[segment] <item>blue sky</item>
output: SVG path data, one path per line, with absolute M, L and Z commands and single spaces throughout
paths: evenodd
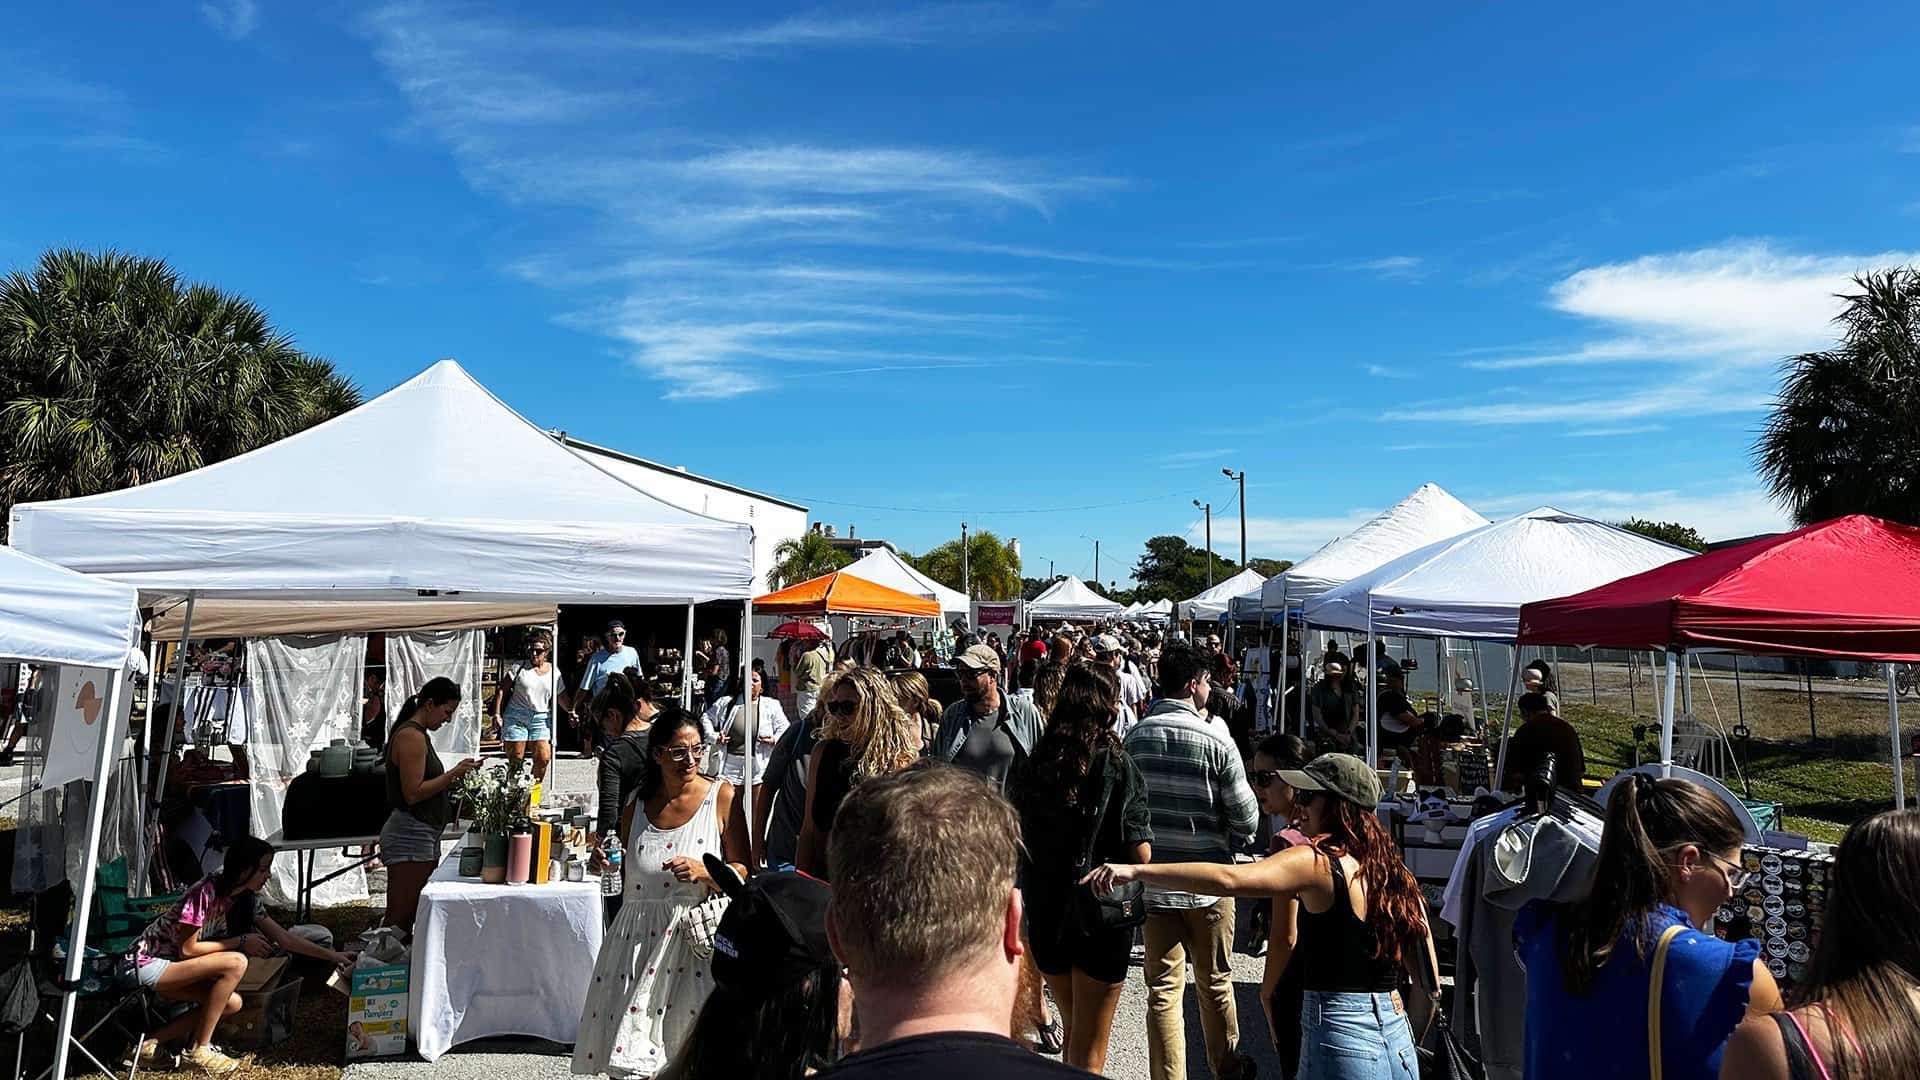
M 1200 532 L 1194 498 L 1215 504 L 1217 547 L 1237 547 L 1232 468 L 1247 471 L 1252 554 L 1297 558 L 1431 479 L 1492 517 L 1548 503 L 1597 516 L 1675 518 L 1722 537 L 1778 526 L 1747 459 L 1782 356 L 1830 341 L 1831 296 L 1854 271 L 1914 259 L 1920 131 L 1905 76 L 1917 35 L 1906 18 L 1837 18 L 1804 4 L 1740 9 L 1383 4 L 731 5 L 312 5 L 216 0 L 201 5 L 39 5 L 12 13 L 0 56 L 0 260 L 19 268 L 49 245 L 114 246 L 167 258 L 185 275 L 242 292 L 373 393 L 452 355 L 537 423 L 807 503 L 816 517 L 922 551 L 970 525 L 1021 538 L 1030 571 L 1090 573 L 1099 536 L 1103 579 L 1121 578 L 1147 535 Z

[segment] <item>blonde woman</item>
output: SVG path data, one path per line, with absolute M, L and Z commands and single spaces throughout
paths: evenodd
M 922 756 L 921 720 L 903 712 L 886 676 L 877 669 L 858 667 L 835 675 L 824 688 L 820 707 L 825 716 L 817 744 L 809 757 L 809 797 L 797 848 L 796 868 L 822 880 L 828 879 L 827 843 L 839 805 L 855 785 L 871 777 L 901 771 Z
M 921 726 L 923 751 L 931 746 L 940 721 L 942 708 L 940 703 L 932 698 L 929 683 L 918 670 L 908 670 L 895 673 L 888 678 L 900 709 L 910 718 L 917 718 Z

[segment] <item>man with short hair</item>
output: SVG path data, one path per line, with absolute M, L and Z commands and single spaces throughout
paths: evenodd
M 803 721 L 812 714 L 818 701 L 819 695 L 833 664 L 834 654 L 831 639 L 823 637 L 801 654 L 794 667 L 795 704 L 798 717 Z
M 1229 733 L 1204 712 L 1211 692 L 1212 657 L 1199 647 L 1176 641 L 1159 656 L 1159 697 L 1123 742 L 1145 779 L 1154 832 L 1153 862 L 1231 862 L 1235 850 L 1251 840 L 1257 826 L 1258 805 L 1246 779 L 1243 763 Z M 1216 1080 L 1241 1080 L 1252 1075 L 1253 1061 L 1238 1051 L 1239 1033 L 1230 962 L 1235 925 L 1234 900 L 1149 887 L 1144 971 L 1149 993 L 1149 1069 L 1152 1080 L 1186 1080 L 1183 1004 L 1186 962 L 1193 963 L 1209 1063 Z
M 935 738 L 934 756 L 985 775 L 1003 790 L 1009 774 L 1032 753 L 1044 729 L 1044 723 L 1032 701 L 1003 693 L 999 684 L 1000 658 L 988 645 L 973 645 L 956 657 L 955 668 L 963 697 L 944 710 Z
M 607 623 L 603 646 L 590 656 L 583 670 L 579 688 L 585 691 L 589 701 L 598 694 L 611 674 L 623 672 L 630 667 L 638 667 L 640 660 L 636 650 L 625 644 L 627 632 L 623 620 L 613 619 Z
M 1501 789 L 1513 793 L 1521 793 L 1526 779 L 1542 766 L 1545 754 L 1553 754 L 1555 759 L 1555 786 L 1577 792 L 1582 790 L 1581 779 L 1585 773 L 1584 753 L 1579 734 L 1567 721 L 1557 716 L 1548 695 L 1543 692 L 1530 692 L 1521 696 L 1516 703 L 1524 722 L 1510 737 Z
M 822 1080 L 980 1080 L 1086 1079 L 1087 1073 L 1033 1054 L 1010 1037 L 1024 945 L 1021 940 L 1022 900 L 1015 883 L 1020 847 L 1018 820 L 1011 806 L 980 776 L 936 762 L 923 761 L 901 772 L 872 778 L 856 786 L 837 810 L 827 848 L 833 891 L 826 928 L 833 951 L 848 971 L 863 1049 L 822 1073 Z

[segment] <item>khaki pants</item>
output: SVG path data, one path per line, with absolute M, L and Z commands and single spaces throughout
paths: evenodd
M 1209 1065 L 1215 1078 L 1224 1076 L 1238 1050 L 1239 1034 L 1230 960 L 1235 921 L 1234 899 L 1225 897 L 1209 908 L 1150 911 L 1143 929 L 1145 949 L 1144 973 L 1149 994 L 1148 1036 L 1151 1080 L 1186 1080 L 1184 1012 L 1185 966 L 1189 959 L 1193 965 Z

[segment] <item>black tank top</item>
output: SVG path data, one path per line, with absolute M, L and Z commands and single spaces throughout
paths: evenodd
M 427 729 L 411 719 L 396 724 L 389 735 L 385 771 L 386 793 L 391 808 L 410 814 L 432 828 L 443 829 L 454 820 L 452 802 L 445 790 L 418 802 L 409 804 L 406 800 L 397 765 L 391 758 L 393 737 L 408 727 L 420 732 L 426 744 L 422 781 L 431 781 L 445 772 Z
M 1302 904 L 1298 913 L 1298 941 L 1295 952 L 1301 963 L 1302 990 L 1316 992 L 1388 992 L 1398 988 L 1398 964 L 1384 958 L 1375 958 L 1375 934 L 1371 928 L 1353 913 L 1346 874 L 1340 858 L 1330 854 L 1334 901 L 1327 911 L 1315 915 Z

